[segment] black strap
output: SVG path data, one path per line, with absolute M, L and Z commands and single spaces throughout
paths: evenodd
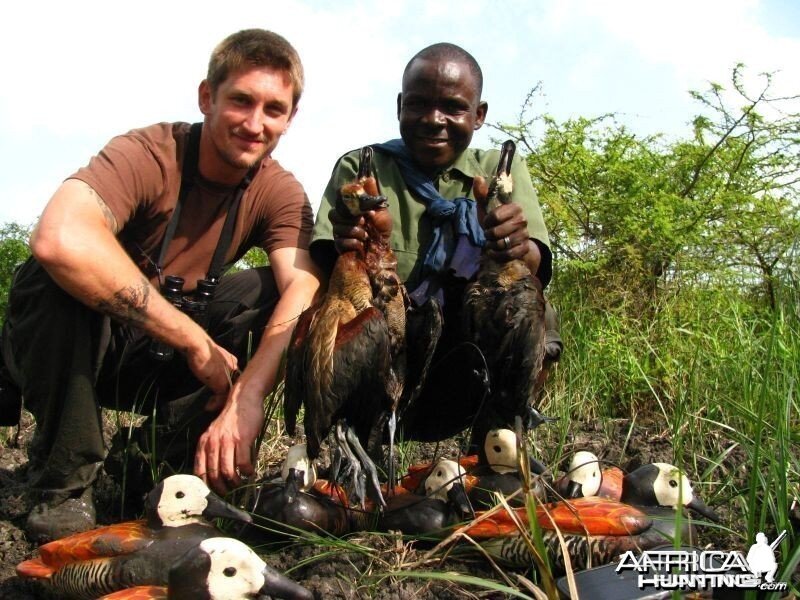
M 193 123 L 190 129 L 183 163 L 179 196 L 163 238 L 156 267 L 160 283 L 162 284 L 163 266 L 167 251 L 176 231 L 184 201 L 194 183 L 197 173 L 202 123 Z M 205 279 L 213 281 L 218 281 L 221 275 L 225 259 L 232 240 L 235 223 L 241 201 L 244 194 L 259 166 L 257 164 L 246 174 L 235 191 L 226 208 L 227 215 Z

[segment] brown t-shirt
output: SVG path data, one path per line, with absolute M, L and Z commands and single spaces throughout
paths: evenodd
M 112 211 L 120 228 L 119 240 L 136 264 L 156 284 L 157 278 L 155 267 L 164 234 L 178 198 L 181 181 L 181 171 L 190 125 L 186 123 L 160 123 L 113 138 L 99 154 L 71 177 L 85 182 L 95 190 Z M 313 226 L 313 211 L 300 183 L 274 159 L 265 158 L 242 198 L 225 264 L 232 264 L 254 246 L 262 247 L 269 253 L 278 248 L 289 247 L 308 248 Z M 227 211 L 228 200 L 236 190 L 236 186 L 221 185 L 204 179 L 198 174 L 185 200 L 174 237 L 169 246 L 164 263 L 164 274 L 185 277 L 187 290 L 194 289 L 196 280 L 205 277 L 218 242 Z

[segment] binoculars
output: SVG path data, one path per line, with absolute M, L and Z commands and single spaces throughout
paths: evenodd
M 184 295 L 183 288 L 185 281 L 182 277 L 174 276 L 166 276 L 160 288 L 161 294 L 174 306 L 189 316 L 205 330 L 207 326 L 208 318 L 207 309 L 214 296 L 218 281 L 210 279 L 199 279 L 196 288 L 192 293 Z M 150 341 L 149 352 L 151 358 L 163 362 L 171 360 L 174 354 L 174 349 L 167 344 L 154 339 Z

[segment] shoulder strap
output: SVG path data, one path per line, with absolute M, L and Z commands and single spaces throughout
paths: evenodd
M 178 200 L 167 227 L 161 246 L 156 266 L 158 277 L 161 282 L 163 272 L 163 265 L 169 245 L 175 233 L 180 217 L 182 206 L 186 196 L 194 181 L 197 171 L 202 123 L 195 123 L 191 125 L 184 156 L 181 177 L 181 183 Z

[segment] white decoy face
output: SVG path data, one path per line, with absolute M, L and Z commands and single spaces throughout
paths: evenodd
M 441 459 L 436 464 L 432 470 L 430 475 L 426 478 L 425 484 L 426 496 L 448 502 L 447 492 L 452 488 L 454 483 L 458 482 L 463 485 L 464 481 L 465 471 L 457 462 L 447 459 Z
M 200 549 L 210 557 L 210 565 L 207 581 L 209 596 L 215 600 L 241 600 L 254 597 L 265 584 L 264 570 L 266 565 L 247 545 L 235 539 L 218 537 L 206 539 L 200 545 Z
M 164 526 L 173 527 L 202 521 L 202 515 L 208 506 L 210 490 L 200 478 L 193 475 L 179 474 L 170 476 L 163 481 L 161 494 L 156 508 L 158 516 Z
M 304 473 L 302 491 L 308 491 L 315 484 L 317 477 L 315 467 L 313 463 L 309 458 L 307 454 L 306 444 L 298 444 L 289 448 L 285 461 L 282 467 L 281 476 L 282 480 L 286 481 L 289 475 L 289 470 L 293 468 Z
M 485 440 L 484 449 L 490 468 L 496 472 L 501 473 L 509 473 L 517 471 L 519 462 L 518 457 L 517 435 L 509 429 L 496 429 L 490 431 L 487 435 Z
M 575 453 L 570 463 L 568 472 L 566 477 L 570 481 L 580 484 L 583 497 L 588 497 L 595 496 L 599 490 L 601 485 L 601 471 L 598 457 L 592 453 L 587 451 L 580 451 Z
M 693 490 L 689 479 L 675 466 L 665 463 L 653 463 L 654 466 L 658 468 L 658 474 L 653 483 L 653 490 L 659 505 L 677 509 L 679 507 L 688 506 L 694 499 Z

